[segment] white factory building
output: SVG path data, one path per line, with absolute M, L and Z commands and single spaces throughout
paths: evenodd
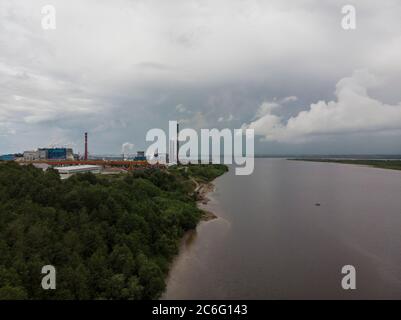
M 56 167 L 53 169 L 57 170 L 62 178 L 67 178 L 74 174 L 79 173 L 85 173 L 90 172 L 95 174 L 97 173 L 101 173 L 101 166 L 93 165 L 79 165 L 75 166 L 72 166 Z

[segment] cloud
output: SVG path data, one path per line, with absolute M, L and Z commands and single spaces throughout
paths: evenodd
M 317 139 L 332 135 L 361 135 L 369 133 L 382 134 L 393 134 L 401 129 L 401 103 L 393 105 L 384 103 L 369 96 L 367 89 L 377 86 L 379 82 L 377 78 L 365 70 L 354 72 L 352 76 L 340 80 L 337 84 L 335 94 L 337 101 L 320 101 L 310 106 L 308 110 L 303 111 L 285 121 L 280 116 L 272 113 L 281 106 L 277 103 L 263 103 L 258 110 L 256 120 L 242 127 L 254 129 L 256 134 L 263 136 L 266 140 L 282 142 L 304 142 L 313 139 Z
M 287 97 L 281 100 L 281 103 L 285 104 L 286 103 L 298 101 L 298 98 L 295 96 L 290 96 L 288 97 Z
M 218 118 L 218 122 L 230 122 L 236 119 L 234 117 L 232 114 L 230 114 L 226 117 L 224 117 L 222 116 Z
M 125 142 L 124 144 L 123 142 L 121 149 L 121 153 L 124 155 L 128 155 L 133 152 L 134 148 L 134 144 L 133 144 L 129 142 Z
M 59 120 L 68 119 L 72 117 L 80 117 L 89 116 L 102 111 L 102 103 L 98 101 L 94 101 L 91 96 L 85 89 L 63 79 L 56 79 L 47 75 L 41 74 L 24 67 L 18 66 L 6 66 L 0 62 L 0 78 L 3 82 L 0 99 L 0 117 L 5 118 L 10 126 L 14 126 L 19 123 L 28 125 L 52 122 Z
M 54 138 L 65 137 L 65 141 L 74 141 L 83 152 L 82 131 L 92 133 L 91 153 L 120 153 L 121 141 L 135 141 L 137 148 L 144 148 L 144 134 L 149 128 L 162 127 L 173 117 L 184 118 L 185 125 L 200 127 L 212 127 L 222 122 L 230 126 L 263 118 L 277 128 L 286 124 L 287 115 L 301 112 L 301 105 L 309 106 L 311 102 L 319 100 L 332 100 L 331 89 L 340 78 L 358 68 L 365 67 L 384 78 L 385 84 L 374 94 L 391 105 L 400 100 L 401 68 L 400 59 L 401 53 L 399 19 L 401 12 L 401 1 L 392 0 L 382 3 L 372 0 L 354 0 L 358 16 L 358 26 L 356 32 L 346 32 L 341 27 L 341 5 L 338 1 L 300 0 L 220 0 L 184 0 L 158 1 L 128 0 L 100 1 L 96 0 L 76 1 L 72 4 L 63 0 L 51 0 L 57 11 L 57 30 L 44 31 L 41 27 L 41 9 L 47 2 L 43 0 L 24 1 L 0 1 L 0 150 L 0 154 L 48 144 Z M 255 107 L 271 97 L 288 97 L 273 100 L 279 107 L 265 105 L 257 112 Z M 276 130 L 274 140 L 286 141 Z M 392 150 L 400 147 L 395 138 Z M 235 121 L 230 121 L 230 114 L 235 115 Z M 176 109 L 178 102 L 183 106 Z M 283 118 L 276 118 L 279 113 Z
M 187 111 L 186 107 L 182 104 L 180 104 L 175 107 L 176 111 L 179 111 L 177 112 L 182 113 L 187 112 Z
M 267 101 L 263 102 L 259 107 L 254 118 L 255 119 L 257 119 L 269 114 L 270 114 L 275 110 L 284 105 L 288 103 L 297 101 L 299 99 L 295 96 L 290 96 L 279 100 L 276 98 L 272 101 L 271 102 Z
M 16 133 L 16 131 L 14 129 L 10 128 L 8 123 L 5 123 L 0 121 L 0 137 L 7 137 L 11 135 L 15 135 Z M 0 119 L 1 121 L 1 117 Z
M 263 102 L 259 107 L 256 113 L 255 118 L 255 119 L 264 117 L 264 116 L 268 115 L 274 111 L 272 110 L 274 110 L 280 107 L 280 104 L 276 102 Z
M 189 118 L 185 119 L 181 119 L 180 118 L 179 123 L 189 128 L 192 128 L 197 130 L 205 128 L 209 128 L 209 122 L 207 119 L 207 115 L 199 111 L 195 113 Z

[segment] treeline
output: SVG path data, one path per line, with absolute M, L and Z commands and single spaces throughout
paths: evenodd
M 401 170 L 401 160 L 378 160 L 362 159 L 358 160 L 354 159 L 311 159 L 307 158 L 305 159 L 299 158 L 301 159 L 293 159 L 301 161 L 322 162 L 337 163 L 344 164 L 365 165 L 384 169 Z
M 154 299 L 159 297 L 165 288 L 165 279 L 171 260 L 178 251 L 178 243 L 184 232 L 195 227 L 202 213 L 196 206 L 195 196 L 192 192 L 194 187 L 188 176 L 201 180 L 210 181 L 227 170 L 226 166 L 210 165 L 205 166 L 191 165 L 188 169 L 154 170 L 150 169 L 119 176 L 104 176 L 89 174 L 78 174 L 66 180 L 60 180 L 58 173 L 51 169 L 44 172 L 31 166 L 21 166 L 15 163 L 0 164 L 0 299 Z M 42 275 L 41 270 L 44 265 L 54 265 L 57 271 L 57 290 L 43 290 L 41 286 Z

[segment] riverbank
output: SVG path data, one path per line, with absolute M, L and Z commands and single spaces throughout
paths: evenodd
M 188 194 L 194 195 L 197 206 L 202 212 L 200 219 L 200 221 L 209 221 L 217 218 L 217 216 L 212 212 L 206 209 L 206 207 L 210 199 L 208 197 L 209 193 L 213 192 L 215 187 L 213 183 L 214 180 L 228 171 L 228 167 L 224 165 L 216 164 L 212 165 L 190 165 L 185 167 L 181 167 L 173 168 L 173 172 L 180 172 L 183 177 L 187 180 L 191 181 L 193 185 Z
M 187 230 L 179 242 L 179 249 L 178 253 L 174 258 L 169 268 L 168 274 L 166 278 L 166 289 L 160 298 L 163 300 L 168 298 L 168 287 L 177 285 L 173 275 L 181 272 L 176 269 L 181 263 L 182 259 L 187 259 L 185 254 L 194 243 L 198 236 L 198 232 L 204 228 L 207 223 L 213 220 L 217 220 L 219 217 L 209 208 L 210 194 L 215 191 L 214 181 L 219 177 L 228 171 L 228 167 L 223 165 L 204 166 L 201 172 L 198 167 L 192 166 L 184 167 L 187 169 L 181 170 L 181 173 L 186 175 L 186 180 L 191 182 L 191 190 L 188 194 L 195 199 L 197 209 L 201 210 L 201 215 L 195 228 Z M 209 171 L 207 174 L 205 170 Z M 214 169 L 211 172 L 210 169 Z
M 203 212 L 201 219 L 201 221 L 208 221 L 213 220 L 218 218 L 215 213 L 205 209 L 205 208 L 210 200 L 208 196 L 208 195 L 214 191 L 215 187 L 213 183 L 211 182 L 207 182 L 209 183 L 203 183 L 199 185 L 199 188 L 197 192 L 197 204 L 198 208 L 202 210 Z
M 301 158 L 297 159 L 289 159 L 292 160 L 299 161 L 320 162 L 333 163 L 346 164 L 361 165 L 373 167 L 378 168 L 394 170 L 401 170 L 401 160 L 359 160 L 337 159 L 314 159 L 306 158 L 304 159 Z

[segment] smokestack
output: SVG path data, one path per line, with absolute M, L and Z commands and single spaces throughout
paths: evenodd
M 88 160 L 88 134 L 89 133 L 85 132 L 85 147 L 84 160 Z
M 177 158 L 177 165 L 179 165 L 180 164 L 179 159 L 179 125 L 177 121 L 177 146 L 176 150 Z

